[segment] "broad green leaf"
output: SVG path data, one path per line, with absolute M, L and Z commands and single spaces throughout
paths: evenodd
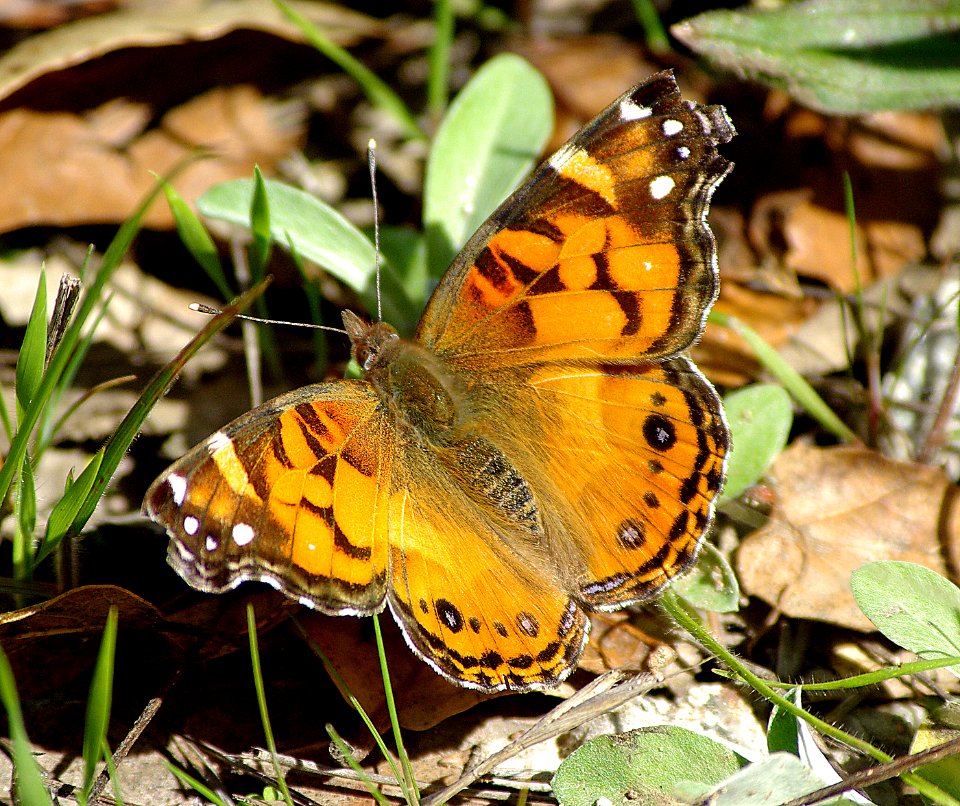
M 944 0 L 935 4 L 925 0 L 810 0 L 806 2 L 778 4 L 775 8 L 706 12 L 672 27 L 673 34 L 688 46 L 729 69 L 786 90 L 800 102 L 826 112 L 853 114 L 876 110 L 940 108 L 960 104 L 960 64 L 957 35 L 960 30 L 960 0 Z
M 868 564 L 854 571 L 851 577 L 851 589 L 860 608 L 870 620 L 888 639 L 925 659 L 960 655 L 960 590 L 951 582 L 924 566 L 901 561 L 882 561 Z M 960 677 L 960 665 L 947 667 Z
M 541 74 L 517 55 L 503 54 L 492 59 L 479 69 L 454 100 L 435 137 L 429 155 L 426 172 L 423 221 L 428 245 L 428 264 L 432 277 L 439 277 L 467 240 L 530 171 L 540 154 L 553 128 L 553 105 L 549 87 Z
M 375 254 L 373 245 L 364 234 L 333 208 L 307 193 L 279 182 L 267 180 L 265 184 L 270 211 L 270 227 L 275 242 L 284 246 L 292 242 L 300 256 L 321 266 L 356 292 L 363 300 L 369 312 L 376 312 Z M 202 214 L 211 218 L 227 221 L 248 228 L 253 190 L 252 180 L 234 180 L 214 186 L 199 199 L 198 208 Z M 383 262 L 381 270 L 384 318 L 403 332 L 411 332 L 420 312 L 420 306 L 410 300 L 388 263 Z
M 911 744 L 910 753 L 916 753 L 935 748 L 949 741 L 956 741 L 960 734 L 960 704 L 956 700 L 947 702 L 928 717 L 920 726 Z M 960 755 L 952 755 L 937 761 L 915 768 L 914 772 L 955 797 L 960 798 Z
M 739 609 L 740 588 L 735 573 L 724 557 L 712 544 L 705 542 L 701 548 L 694 568 L 680 579 L 674 583 L 674 590 L 696 608 L 716 612 L 734 612 Z
M 41 270 L 33 306 L 17 361 L 15 375 L 18 421 L 23 420 L 23 413 L 28 410 L 40 386 L 44 371 L 47 336 L 47 297 L 45 271 Z
M 576 750 L 561 764 L 552 781 L 554 793 L 561 806 L 593 806 L 603 797 L 615 804 L 626 803 L 629 794 L 630 802 L 666 804 L 688 802 L 680 793 L 690 784 L 705 788 L 711 788 L 743 767 L 744 759 L 728 748 L 709 738 L 680 727 L 658 726 L 616 735 L 606 735 L 592 739 Z
M 713 806 L 778 806 L 828 785 L 807 766 L 796 757 L 787 753 L 776 753 L 760 761 L 745 767 L 732 775 L 712 790 L 700 794 L 699 799 L 692 797 L 688 803 L 709 803 Z M 821 802 L 835 806 L 840 804 L 871 803 L 863 798 L 857 800 L 841 797 Z
M 729 500 L 737 497 L 746 489 L 756 483 L 776 456 L 783 450 L 792 424 L 792 408 L 789 395 L 781 386 L 767 384 L 759 384 L 743 388 L 726 396 L 724 400 L 724 407 L 732 438 L 732 447 L 728 459 L 727 478 L 720 501 Z

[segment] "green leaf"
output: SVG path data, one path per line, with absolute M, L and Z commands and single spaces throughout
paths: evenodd
M 925 659 L 960 655 L 960 590 L 951 582 L 924 566 L 901 561 L 881 561 L 868 564 L 854 571 L 851 577 L 851 589 L 860 608 L 881 633 L 893 642 Z M 947 667 L 960 677 L 960 665 Z
M 745 761 L 738 754 L 709 738 L 680 727 L 660 726 L 616 735 L 601 736 L 587 742 L 571 754 L 560 766 L 552 781 L 555 796 L 562 806 L 594 806 L 600 798 L 606 798 L 616 805 L 629 802 L 666 804 L 683 802 L 680 793 L 688 783 L 712 787 L 741 768 Z
M 53 353 L 39 388 L 24 416 L 21 426 L 11 442 L 6 460 L 0 467 L 0 502 L 6 497 L 15 472 L 24 460 L 31 434 L 47 402 L 73 359 L 75 349 L 81 338 L 82 331 L 94 309 L 102 302 L 104 287 L 119 266 L 122 258 L 139 229 L 144 216 L 162 187 L 159 181 L 146 196 L 131 218 L 122 225 L 106 250 L 90 284 L 86 289 L 77 310 L 58 347 Z
M 83 746 L 84 774 L 82 789 L 86 801 L 95 780 L 96 767 L 102 757 L 102 749 L 106 740 L 111 710 L 118 615 L 116 606 L 111 606 L 107 615 L 100 648 L 93 675 L 87 707 Z
M 926 109 L 960 104 L 960 64 L 957 35 L 960 30 L 960 0 L 931 3 L 926 0 L 811 0 L 807 2 L 779 4 L 775 8 L 706 12 L 672 27 L 673 34 L 685 44 L 723 66 L 789 92 L 800 102 L 826 112 L 852 114 L 885 109 Z
M 23 463 L 18 488 L 18 496 L 16 505 L 20 537 L 28 542 L 32 542 L 33 535 L 36 524 L 37 512 L 36 487 L 33 465 L 28 455 Z
M 179 193 L 170 185 L 165 183 L 163 188 L 169 207 L 174 218 L 176 228 L 181 241 L 217 288 L 225 300 L 229 299 L 234 295 L 225 276 L 216 246 L 212 238 L 200 220 Z
M 41 269 L 37 290 L 18 358 L 15 373 L 16 395 L 18 407 L 18 421 L 22 420 L 24 412 L 28 410 L 40 386 L 43 376 L 47 337 L 47 297 L 45 271 Z
M 492 59 L 479 69 L 454 100 L 435 137 L 427 163 L 424 196 L 424 225 L 428 246 L 428 263 L 432 277 L 439 278 L 466 241 L 530 171 L 540 154 L 553 128 L 553 103 L 548 84 L 539 72 L 518 56 L 503 54 Z
M 844 423 L 836 415 L 803 377 L 781 357 L 779 353 L 762 338 L 757 332 L 735 317 L 713 310 L 709 316 L 709 321 L 724 327 L 729 327 L 743 337 L 765 369 L 773 375 L 799 404 L 825 428 L 843 441 L 854 443 L 857 439 L 856 434 Z
M 960 703 L 950 700 L 934 712 L 920 725 L 911 744 L 910 753 L 914 754 L 937 747 L 949 741 L 956 741 L 960 734 Z M 952 755 L 934 762 L 926 764 L 915 769 L 915 773 L 919 775 L 955 797 L 960 798 L 960 755 Z
M 263 278 L 271 249 L 271 213 L 263 177 L 257 165 L 254 169 L 253 190 L 249 212 L 250 228 L 253 239 L 251 251 L 251 273 L 256 283 Z
M 12 669 L 5 653 L 0 648 L 0 698 L 7 715 L 8 729 L 11 742 L 13 767 L 16 774 L 15 789 L 19 803 L 31 806 L 52 806 L 52 800 L 45 786 L 39 769 L 35 760 L 26 731 Z
M 274 0 L 275 4 L 285 16 L 298 26 L 311 45 L 332 61 L 359 84 L 370 102 L 392 116 L 403 129 L 406 136 L 411 139 L 423 139 L 423 134 L 414 117 L 400 98 L 392 89 L 361 62 L 356 59 L 347 51 L 321 32 L 316 26 L 290 6 L 280 0 Z
M 396 226 L 381 226 L 379 236 L 382 256 L 393 268 L 404 288 L 408 298 L 421 308 L 425 305 L 431 289 L 426 264 L 426 245 L 424 237 L 418 232 L 408 227 Z
M 104 449 L 101 448 L 90 460 L 78 478 L 66 487 L 65 493 L 54 506 L 48 519 L 45 534 L 36 561 L 38 563 L 53 551 L 66 534 L 94 485 L 104 456 Z
M 704 541 L 693 569 L 674 583 L 674 590 L 696 608 L 716 612 L 736 612 L 739 608 L 740 589 L 735 573 L 723 555 L 710 543 Z
M 279 182 L 268 180 L 264 182 L 270 209 L 270 226 L 274 241 L 287 246 L 291 241 L 301 256 L 321 266 L 357 293 L 371 313 L 376 311 L 375 254 L 373 245 L 363 233 L 330 206 L 302 191 Z M 203 215 L 244 227 L 248 227 L 253 191 L 253 180 L 234 180 L 214 186 L 199 199 L 198 208 Z M 410 300 L 389 264 L 384 263 L 381 268 L 384 318 L 403 332 L 411 332 L 419 316 L 420 306 Z
M 808 767 L 794 756 L 787 753 L 776 753 L 760 761 L 745 767 L 722 782 L 712 790 L 699 794 L 699 800 L 689 802 L 706 802 L 714 806 L 777 806 L 810 793 L 827 785 Z M 845 798 L 835 798 L 822 802 L 826 804 L 841 804 L 870 803 L 864 799 L 857 801 Z
M 446 106 L 448 98 L 449 77 L 451 61 L 450 55 L 455 27 L 455 23 L 452 0 L 436 0 L 434 11 L 435 36 L 429 51 L 429 71 L 427 83 L 427 104 L 430 114 L 438 118 Z
M 756 483 L 786 444 L 793 418 L 790 397 L 781 386 L 766 384 L 758 384 L 743 388 L 726 396 L 724 400 L 724 408 L 731 433 L 732 446 L 728 459 L 727 478 L 720 501 L 735 499 L 746 489 Z

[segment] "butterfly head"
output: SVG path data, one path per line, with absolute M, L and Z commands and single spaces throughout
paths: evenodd
M 381 361 L 385 347 L 398 341 L 399 336 L 393 327 L 383 322 L 367 323 L 351 311 L 345 310 L 342 314 L 344 325 L 352 345 L 352 356 L 366 374 L 370 373 Z

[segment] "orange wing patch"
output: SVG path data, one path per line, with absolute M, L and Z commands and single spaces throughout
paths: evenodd
M 149 490 L 144 503 L 147 514 L 165 526 L 172 537 L 169 554 L 170 563 L 193 587 L 213 593 L 229 589 L 246 579 L 259 579 L 278 586 L 292 597 L 329 613 L 372 613 L 382 608 L 388 555 L 385 537 L 394 436 L 380 410 L 380 402 L 367 385 L 339 383 L 304 388 L 276 399 L 242 417 L 180 459 Z
M 713 504 L 721 489 L 728 443 L 726 426 L 715 392 L 686 357 L 657 364 L 541 368 L 529 380 L 537 395 L 542 418 L 556 426 L 556 434 L 576 434 L 572 439 L 549 437 L 545 471 L 558 498 L 553 502 L 584 563 L 579 577 L 571 582 L 571 592 L 589 609 L 613 609 L 654 596 L 669 580 L 690 567 L 712 516 Z
M 417 335 L 455 368 L 501 367 L 559 360 L 594 360 L 598 354 L 610 360 L 631 361 L 657 359 L 683 350 L 698 337 L 717 290 L 714 241 L 704 220 L 709 198 L 729 167 L 715 149 L 733 136 L 733 129 L 721 107 L 696 107 L 682 100 L 671 79 L 662 75 L 617 100 L 596 121 L 540 168 L 528 184 L 503 205 L 469 242 L 433 296 Z
M 485 690 L 507 689 L 523 691 L 556 685 L 572 671 L 586 641 L 589 624 L 587 617 L 570 596 L 559 588 L 546 560 L 534 566 L 507 543 L 511 535 L 500 533 L 446 477 L 408 477 L 408 485 L 392 499 L 391 534 L 392 569 L 388 602 L 411 647 L 439 673 L 464 685 Z M 422 485 L 429 478 L 429 495 Z

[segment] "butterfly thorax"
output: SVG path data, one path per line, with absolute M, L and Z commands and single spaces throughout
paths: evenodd
M 367 324 L 350 312 L 344 312 L 344 322 L 351 339 L 353 355 L 364 371 L 364 377 L 377 391 L 398 427 L 398 435 L 405 443 L 430 452 L 484 512 L 486 516 L 532 536 L 543 534 L 542 519 L 536 497 L 525 479 L 506 452 L 486 435 L 478 432 L 471 412 L 470 395 L 461 378 L 445 367 L 436 355 L 419 344 L 401 339 L 393 328 L 383 323 Z
M 384 323 L 365 323 L 348 310 L 343 315 L 345 325 L 352 342 L 352 354 L 364 372 L 364 379 L 372 385 L 397 421 L 409 435 L 436 445 L 444 443 L 457 418 L 458 382 L 450 373 L 444 370 L 436 356 L 417 344 L 401 339 L 392 327 Z

